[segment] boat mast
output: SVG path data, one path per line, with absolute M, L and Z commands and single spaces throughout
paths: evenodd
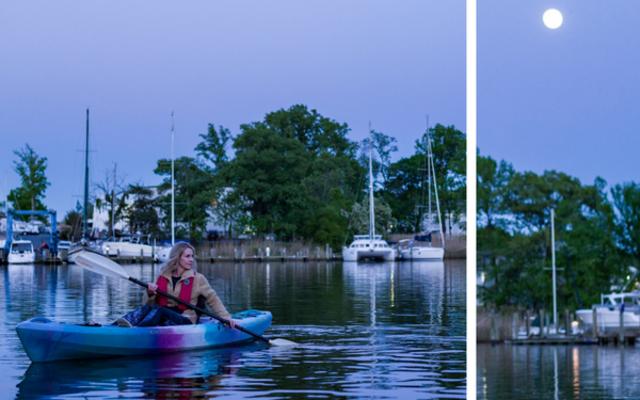
M 369 210 L 370 208 L 369 223 L 370 227 L 369 232 L 370 240 L 374 240 L 375 236 L 375 223 L 374 202 L 374 198 L 373 189 L 374 187 L 373 183 L 372 162 L 372 158 L 373 140 L 371 134 L 371 124 L 369 121 Z
M 431 175 L 431 164 L 430 160 L 432 155 L 428 146 L 429 124 L 429 118 L 427 114 L 426 119 L 426 132 L 425 139 L 428 143 L 425 143 L 425 151 L 427 155 L 426 161 L 427 165 L 427 175 L 428 197 L 428 224 L 424 227 L 426 235 L 428 234 L 427 230 L 431 231 L 431 225 L 433 220 L 432 213 L 432 198 Z
M 430 168 L 433 180 L 433 188 L 435 196 L 437 215 L 438 213 L 438 221 L 442 247 L 444 250 L 445 246 L 445 238 L 443 228 L 441 212 L 439 202 L 435 169 L 432 150 L 431 138 L 428 130 L 427 133 L 427 148 L 429 156 L 428 157 L 430 165 Z
M 171 176 L 171 245 L 173 246 L 175 243 L 175 194 L 174 163 L 174 113 L 172 110 L 171 115 Z
M 89 107 L 86 110 L 86 129 L 85 152 L 85 164 L 84 187 L 83 212 L 82 225 L 82 239 L 88 239 L 88 192 L 89 170 L 88 162 L 89 150 Z
M 114 230 L 115 212 L 116 204 L 115 193 L 117 177 L 117 163 L 114 163 L 113 180 L 112 190 L 111 195 L 111 201 L 112 205 L 111 210 L 112 214 L 111 217 L 111 235 L 114 241 L 115 241 L 115 230 Z
M 552 244 L 551 248 L 552 252 L 552 279 L 553 301 L 553 313 L 554 327 L 557 333 L 558 326 L 557 319 L 557 306 L 556 283 L 556 268 L 555 245 L 555 226 L 554 228 L 555 213 L 554 209 L 551 209 L 551 240 Z

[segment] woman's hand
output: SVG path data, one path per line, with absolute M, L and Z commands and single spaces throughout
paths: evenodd
M 231 319 L 227 319 L 226 321 L 229 327 L 231 328 L 235 328 L 237 326 L 237 322 L 235 320 Z
M 149 296 L 152 296 L 156 295 L 156 291 L 158 287 L 156 284 L 152 283 L 148 283 L 147 288 L 147 292 Z

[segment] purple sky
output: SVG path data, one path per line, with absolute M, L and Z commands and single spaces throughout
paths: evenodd
M 609 184 L 640 180 L 638 150 L 640 146 L 640 117 L 638 96 L 640 92 L 640 4 L 635 0 L 603 1 L 599 0 L 541 1 L 478 0 L 478 144 L 481 154 L 512 162 L 518 171 L 531 170 L 541 172 L 546 169 L 555 169 L 576 176 L 584 183 L 592 183 L 596 175 L 605 178 Z M 564 24 L 559 30 L 549 30 L 542 24 L 542 13 L 548 8 L 558 8 L 564 15 Z
M 74 206 L 83 191 L 83 159 L 85 108 L 91 107 L 91 181 L 101 181 L 115 162 L 128 183 L 158 184 L 160 179 L 152 173 L 157 160 L 170 155 L 170 111 L 175 110 L 176 156 L 194 155 L 193 150 L 208 123 L 222 124 L 238 134 L 239 124 L 262 119 L 265 113 L 301 102 L 351 127 L 350 139 L 358 141 L 365 137 L 369 119 L 376 130 L 395 136 L 399 140 L 397 158 L 412 154 L 414 143 L 424 129 L 426 112 L 432 123 L 452 124 L 465 131 L 465 0 L 431 1 L 330 1 L 193 1 L 189 2 L 149 1 L 122 2 L 104 1 L 57 1 L 3 2 L 0 6 L 0 116 L 0 199 L 20 183 L 12 165 L 13 151 L 28 142 L 40 154 L 49 158 L 47 174 L 52 184 L 44 204 L 63 214 Z

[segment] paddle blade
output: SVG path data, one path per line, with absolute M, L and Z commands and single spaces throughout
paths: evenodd
M 270 347 L 271 346 L 286 347 L 294 347 L 299 345 L 298 343 L 285 339 L 279 338 L 275 338 L 277 339 L 270 339 L 269 342 Z
M 84 250 L 81 250 L 76 256 L 75 263 L 93 272 L 103 275 L 120 278 L 128 279 L 129 276 L 122 266 L 108 258 L 98 254 Z

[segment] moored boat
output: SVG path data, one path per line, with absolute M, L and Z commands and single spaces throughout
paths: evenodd
M 423 181 L 423 197 L 427 198 L 426 205 L 418 204 L 417 210 L 426 209 L 427 213 L 423 217 L 422 226 L 424 232 L 415 236 L 415 240 L 406 240 L 398 242 L 398 254 L 400 258 L 404 260 L 421 261 L 435 261 L 444 259 L 445 251 L 445 236 L 443 230 L 442 216 L 440 211 L 440 207 L 434 162 L 433 157 L 431 134 L 427 123 L 427 129 L 424 136 L 425 159 L 426 163 L 425 167 L 426 175 Z M 432 233 L 439 232 L 440 247 L 433 245 L 432 240 Z M 433 215 L 432 200 L 432 193 L 434 193 L 437 216 L 437 222 Z M 435 223 L 437 230 L 433 229 Z
M 593 325 L 593 321 L 594 309 L 596 314 L 596 322 L 600 331 L 611 329 L 618 329 L 620 325 L 620 313 L 622 312 L 625 329 L 636 329 L 640 330 L 640 292 L 630 292 L 628 293 L 614 293 L 601 295 L 601 303 L 592 307 L 591 309 L 581 309 L 576 311 L 576 315 L 585 326 L 586 329 L 590 329 Z
M 402 260 L 427 261 L 441 261 L 444 257 L 444 248 L 442 247 L 421 246 L 416 244 L 414 240 L 408 239 L 398 241 L 398 254 Z
M 136 356 L 167 353 L 232 345 L 255 340 L 252 336 L 235 329 L 224 326 L 217 321 L 203 316 L 198 325 L 184 325 L 124 328 L 112 325 L 95 326 L 70 324 L 57 322 L 41 317 L 37 317 L 18 324 L 16 328 L 18 335 L 29 358 L 34 362 L 45 362 L 74 359 L 87 359 L 123 356 Z M 242 327 L 260 335 L 271 326 L 272 314 L 266 311 L 248 310 L 232 315 Z
M 355 262 L 359 261 L 368 260 L 394 261 L 396 257 L 396 252 L 386 241 L 382 239 L 381 235 L 376 235 L 372 237 L 368 235 L 355 235 L 354 240 L 349 247 L 344 247 L 342 253 L 343 261 Z
M 151 245 L 142 242 L 142 238 L 138 236 L 132 237 L 125 237 L 118 241 L 106 241 L 101 244 L 101 252 L 106 256 L 112 257 L 137 258 L 153 259 L 153 261 L 159 261 L 159 258 L 156 249 Z
M 13 240 L 10 246 L 10 250 L 8 255 L 7 260 L 9 264 L 29 264 L 35 262 L 35 254 L 32 242 L 28 240 Z
M 367 260 L 394 261 L 397 255 L 395 249 L 390 246 L 385 240 L 383 240 L 381 235 L 376 235 L 374 192 L 374 186 L 372 162 L 372 148 L 370 145 L 369 152 L 369 233 L 366 235 L 354 235 L 354 241 L 347 247 L 343 247 L 342 252 L 343 261 L 348 262 L 355 262 Z

